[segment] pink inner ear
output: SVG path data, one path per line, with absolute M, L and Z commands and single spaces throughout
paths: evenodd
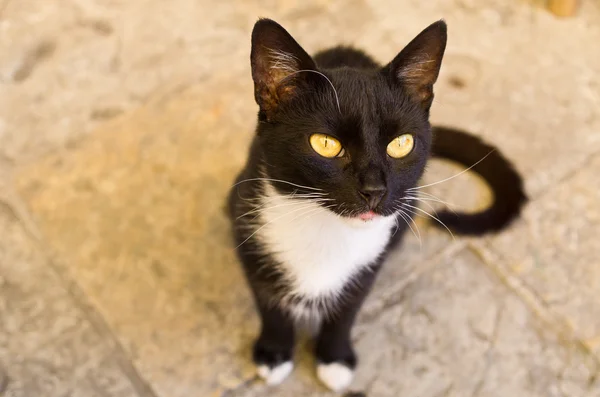
M 280 102 L 288 98 L 295 92 L 296 86 L 293 78 L 300 70 L 300 60 L 291 53 L 279 50 L 263 47 L 261 51 L 259 68 L 256 72 L 255 77 L 255 86 L 261 101 L 259 104 L 267 112 L 274 111 Z
M 437 79 L 441 62 L 441 57 L 424 52 L 406 58 L 395 72 L 398 79 L 409 94 L 422 103 L 427 107 L 430 103 L 433 97 L 433 85 Z
M 272 49 L 267 49 L 268 55 L 268 62 L 269 72 L 276 82 L 279 82 L 285 78 L 300 70 L 300 62 L 297 57 L 289 53 Z
M 407 66 L 400 68 L 397 73 L 398 78 L 408 83 L 417 83 L 426 85 L 428 84 L 432 84 L 436 81 L 438 67 L 436 59 L 432 59 L 428 54 L 423 54 L 418 57 L 416 57 L 409 62 Z
M 255 85 L 255 97 L 261 109 L 268 113 L 272 113 L 282 101 L 290 97 L 297 89 L 304 77 L 299 74 L 299 70 L 307 70 L 314 69 L 315 65 L 313 60 L 285 29 L 275 22 L 267 19 L 261 19 L 255 25 L 252 35 L 252 48 L 251 52 L 252 74 Z
M 391 63 L 391 70 L 397 79 L 408 92 L 412 96 L 422 102 L 425 107 L 429 107 L 433 96 L 433 85 L 437 80 L 447 40 L 446 24 L 441 20 L 432 24 L 415 37 L 396 57 Z

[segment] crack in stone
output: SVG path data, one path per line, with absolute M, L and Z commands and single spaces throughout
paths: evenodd
M 448 397 L 453 390 L 454 389 L 454 385 L 453 383 L 449 383 L 451 384 L 443 390 L 438 394 L 437 394 L 433 397 Z
M 51 41 L 44 41 L 39 43 L 25 54 L 18 67 L 14 72 L 11 79 L 16 82 L 21 82 L 27 80 L 33 73 L 40 64 L 50 58 L 54 53 L 57 46 L 55 42 Z
M 538 190 L 536 194 L 529 194 L 529 202 L 540 199 L 551 192 L 554 187 L 563 183 L 571 179 L 578 173 L 582 170 L 589 169 L 589 164 L 595 161 L 596 157 L 600 155 L 600 150 L 589 154 L 584 158 L 580 164 L 577 164 L 565 174 L 559 177 L 557 180 Z
M 0 365 L 0 396 L 2 396 L 5 391 L 7 391 L 9 383 L 10 383 L 10 379 L 4 368 Z
M 566 367 L 563 366 L 560 371 L 557 375 L 557 387 L 559 391 L 563 397 L 568 397 L 567 393 L 563 390 L 564 374 L 566 370 Z
M 490 368 L 492 364 L 492 353 L 496 345 L 497 340 L 499 335 L 499 330 L 503 312 L 504 312 L 505 306 L 506 305 L 502 304 L 497 311 L 495 318 L 491 337 L 489 339 L 487 348 L 485 354 L 485 366 L 482 372 L 482 374 L 473 391 L 472 397 L 475 397 L 479 395 L 484 385 L 488 375 Z
M 414 284 L 422 275 L 434 268 L 443 260 L 453 256 L 467 245 L 466 241 L 461 243 L 451 244 L 450 246 L 443 249 L 429 258 L 423 265 L 417 267 L 410 273 L 406 276 L 393 288 L 382 297 L 383 305 L 379 308 L 370 313 L 367 313 L 363 319 L 364 321 L 369 323 L 378 318 L 392 308 L 406 299 L 407 288 Z
M 60 269 L 53 260 L 51 252 L 46 246 L 36 224 L 24 204 L 17 195 L 10 190 L 8 200 L 1 200 L 0 204 L 5 205 L 13 214 L 27 236 L 31 238 L 32 245 L 40 251 L 49 267 L 63 284 L 74 305 L 81 314 L 83 319 L 88 320 L 91 326 L 102 338 L 106 338 L 113 348 L 111 356 L 115 359 L 116 363 L 133 388 L 140 397 L 158 397 L 148 382 L 142 377 L 122 346 L 117 336 L 94 306 L 90 303 L 78 284 Z
M 260 378 L 257 374 L 247 379 L 241 381 L 238 385 L 228 388 L 224 390 L 217 390 L 212 394 L 216 397 L 233 397 L 239 392 L 246 389 L 256 383 L 260 381 Z
M 589 347 L 579 338 L 575 335 L 571 326 L 557 313 L 552 310 L 544 299 L 543 299 L 526 283 L 509 269 L 502 265 L 494 264 L 500 263 L 500 259 L 504 259 L 501 255 L 493 253 L 488 249 L 482 248 L 469 242 L 469 248 L 498 278 L 501 282 L 519 298 L 536 318 L 549 326 L 556 336 L 558 342 L 568 349 L 574 348 L 582 354 L 586 359 L 584 362 L 590 372 L 588 382 L 588 386 L 595 384 L 600 368 L 600 360 Z
M 375 370 L 372 372 L 375 374 L 369 381 L 364 388 L 362 392 L 364 396 L 367 396 L 371 395 L 372 388 L 379 379 L 380 378 L 380 374 L 382 373 L 380 369 L 381 369 L 382 362 L 378 361 L 376 365 Z M 404 350 L 406 349 L 403 349 L 403 356 L 404 354 Z
M 10 203 L 0 197 L 0 213 L 3 213 L 16 222 L 19 222 L 19 218 L 14 208 L 10 204 Z

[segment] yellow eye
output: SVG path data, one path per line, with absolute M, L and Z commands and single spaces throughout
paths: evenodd
M 343 148 L 340 142 L 336 139 L 330 136 L 323 134 L 313 134 L 310 138 L 310 143 L 313 149 L 320 155 L 327 158 L 332 158 L 343 155 Z
M 388 144 L 387 149 L 387 154 L 393 158 L 401 158 L 407 156 L 412 150 L 414 146 L 414 137 L 410 134 L 404 134 L 395 138 Z

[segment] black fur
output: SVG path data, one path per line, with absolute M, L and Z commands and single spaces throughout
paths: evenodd
M 493 148 L 471 135 L 448 128 L 430 128 L 429 111 L 433 98 L 433 84 L 437 78 L 446 43 L 446 25 L 442 22 L 434 23 L 414 39 L 392 62 L 382 67 L 364 52 L 348 47 L 339 47 L 319 52 L 312 59 L 283 28 L 273 21 L 262 19 L 257 22 L 253 31 L 251 60 L 256 100 L 259 105 L 257 132 L 250 149 L 248 160 L 229 196 L 229 210 L 238 253 L 261 316 L 262 331 L 254 346 L 253 361 L 273 367 L 291 359 L 294 345 L 294 325 L 287 310 L 291 305 L 310 307 L 325 316 L 316 342 L 316 358 L 323 363 L 338 362 L 353 368 L 357 360 L 352 347 L 350 333 L 354 319 L 374 280 L 378 270 L 390 249 L 400 241 L 407 228 L 406 223 L 400 218 L 385 251 L 344 287 L 341 300 L 335 306 L 335 316 L 325 315 L 333 303 L 326 300 L 312 300 L 302 296 L 290 296 L 279 265 L 253 234 L 261 225 L 252 225 L 243 214 L 259 209 L 257 200 L 262 194 L 260 178 L 266 177 L 291 183 L 271 182 L 279 194 L 311 193 L 301 185 L 326 190 L 336 203 L 330 210 L 342 216 L 355 216 L 370 210 L 384 216 L 395 214 L 398 204 L 409 189 L 416 186 L 431 155 L 444 157 L 470 167 Z M 490 183 L 496 198 L 492 208 L 475 215 L 440 213 L 441 219 L 458 233 L 474 234 L 500 230 L 517 216 L 525 200 L 520 177 L 497 150 L 473 169 Z M 344 156 L 332 159 L 319 156 L 310 147 L 308 138 L 315 133 L 324 133 L 340 139 L 346 151 Z M 394 137 L 410 132 L 415 138 L 415 148 L 406 158 L 396 160 L 386 155 L 386 146 Z M 365 200 L 360 192 L 371 186 L 380 186 L 386 191 L 379 202 Z M 281 53 L 293 55 L 293 67 L 282 67 Z M 339 101 L 329 82 L 324 75 L 332 82 L 339 96 Z

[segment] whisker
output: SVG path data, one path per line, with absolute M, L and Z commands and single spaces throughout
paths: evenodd
M 281 198 L 291 198 L 289 199 L 297 198 L 316 199 L 325 197 L 329 194 L 325 193 L 315 193 L 299 194 L 295 194 L 294 193 L 287 195 L 280 195 L 272 197 L 266 196 L 262 196 L 255 199 L 256 200 L 262 201 L 262 204 L 269 203 L 277 200 Z
M 306 211 L 299 214 L 295 217 L 287 222 L 289 224 L 299 219 L 304 216 L 310 215 L 314 216 L 320 210 L 324 208 L 328 208 L 334 206 L 334 204 L 324 207 L 318 207 L 310 209 L 310 208 Z M 249 238 L 253 236 L 252 235 L 256 234 L 259 230 L 266 226 L 270 223 L 275 221 L 279 219 L 281 217 L 277 217 L 279 218 L 274 219 L 261 227 L 254 232 Z M 296 210 L 287 213 L 284 215 L 287 215 L 291 213 L 296 212 Z M 300 209 L 307 209 L 307 207 L 303 207 Z M 246 242 L 244 240 L 244 242 L 242 244 Z
M 430 209 L 437 215 L 435 216 L 439 216 L 436 210 L 432 205 L 427 202 L 428 201 L 427 199 L 423 199 L 412 197 L 406 197 L 412 200 L 415 200 L 420 202 L 427 206 Z
M 423 195 L 423 196 L 437 199 L 441 200 L 439 197 L 431 193 L 424 191 L 411 191 L 410 194 L 414 194 Z
M 432 194 L 420 191 L 414 191 L 409 194 L 418 195 L 424 195 L 425 197 L 416 196 L 415 199 L 420 200 L 433 201 L 438 202 L 445 205 L 447 209 L 456 214 L 456 212 L 453 207 L 456 207 L 456 205 L 452 203 L 443 200 L 436 196 Z
M 270 178 L 250 178 L 238 182 L 231 187 L 232 188 L 246 182 L 257 181 L 275 182 L 284 183 L 300 188 L 302 188 L 317 191 L 323 191 L 323 189 L 316 188 L 297 184 L 283 180 Z
M 285 195 L 279 194 L 271 197 L 267 196 L 263 196 L 258 198 L 260 200 L 264 203 L 268 203 L 280 199 L 293 199 L 297 198 L 304 199 L 322 199 L 330 194 L 327 192 L 313 192 L 298 194 L 298 190 L 296 188 L 292 193 Z
M 398 221 L 398 219 L 395 215 L 394 219 L 395 227 L 396 229 L 392 235 L 392 239 L 399 230 L 400 228 L 400 225 Z
M 437 182 L 424 185 L 407 189 L 407 191 L 418 190 L 427 187 L 432 186 L 448 181 L 461 175 L 472 169 L 474 167 L 480 163 L 484 160 L 496 150 L 494 149 L 493 149 L 481 159 L 466 169 L 457 174 L 453 176 Z
M 406 195 L 399 199 L 398 200 L 398 201 L 407 200 L 416 200 L 423 199 L 436 200 L 439 202 L 447 204 L 437 197 L 427 193 L 418 191 L 411 191 L 406 193 Z
M 321 208 L 313 208 L 299 214 L 293 218 L 287 221 L 287 224 L 289 224 L 300 219 L 300 218 L 311 214 L 315 214 L 320 211 L 318 210 Z
M 259 206 L 250 210 L 236 218 L 238 220 L 248 215 L 253 214 L 257 212 L 265 211 L 277 208 L 301 204 L 297 202 L 288 202 L 268 207 L 266 205 L 274 200 L 271 200 Z M 306 203 L 310 202 L 318 204 L 322 202 L 333 201 L 335 200 L 331 198 L 319 198 L 317 199 L 303 199 Z
M 436 217 L 424 210 L 415 206 L 410 205 L 405 203 L 401 203 L 401 205 L 407 206 L 415 209 L 425 214 L 433 219 L 434 219 L 444 227 L 449 232 L 453 239 L 454 240 L 456 240 L 454 235 L 450 229 L 440 220 Z
M 421 202 L 429 207 L 435 214 L 439 216 L 436 209 L 430 204 L 427 202 L 430 201 L 446 204 L 448 208 L 446 208 L 455 214 L 456 214 L 456 211 L 452 208 L 451 208 L 450 204 L 445 202 L 441 200 L 427 198 L 413 197 L 408 196 L 404 198 L 415 200 Z
M 437 202 L 443 204 L 450 206 L 453 205 L 449 203 L 436 197 L 432 197 L 426 196 L 422 197 L 418 196 L 409 196 L 411 195 L 401 198 L 403 199 L 407 199 L 420 200 Z M 411 194 L 419 193 L 423 193 L 421 192 L 411 192 Z
M 299 217 L 305 217 L 304 220 L 305 220 L 313 216 L 317 213 L 319 209 L 327 209 L 331 208 L 335 206 L 335 204 L 331 204 L 331 205 L 315 208 L 315 209 L 306 213 L 302 214 L 293 220 L 297 220 L 301 218 Z M 310 214 L 312 216 L 306 216 Z
M 409 227 L 412 232 L 418 240 L 420 245 L 421 250 L 422 248 L 422 240 L 420 232 L 416 223 L 410 216 L 406 215 L 404 211 L 400 209 L 399 214 L 403 219 Z M 418 236 L 417 234 L 413 228 L 410 222 L 414 223 L 417 229 L 418 233 Z
M 278 220 L 295 212 L 297 212 L 301 210 L 305 210 L 310 208 L 314 208 L 312 203 L 307 205 L 306 205 L 294 210 L 289 211 L 286 213 L 271 220 L 260 227 L 251 234 L 243 241 L 239 245 L 234 248 L 237 249 L 245 243 L 257 233 L 265 227 L 274 222 Z

